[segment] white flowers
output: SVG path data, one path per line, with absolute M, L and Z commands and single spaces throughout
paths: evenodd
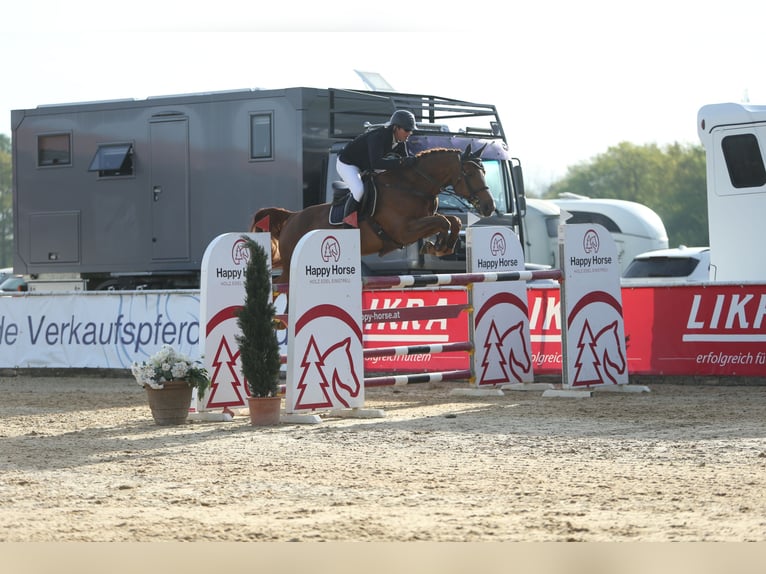
M 187 381 L 192 387 L 197 387 L 200 398 L 209 384 L 208 373 L 202 364 L 178 352 L 171 345 L 165 345 L 145 362 L 134 362 L 131 367 L 132 374 L 140 386 L 148 386 L 154 389 L 163 389 L 166 381 Z

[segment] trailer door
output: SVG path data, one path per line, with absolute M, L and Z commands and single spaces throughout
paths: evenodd
M 149 193 L 151 197 L 152 260 L 188 260 L 190 251 L 189 222 L 190 215 L 189 210 L 188 123 L 187 117 L 170 119 L 154 120 L 150 121 L 151 147 L 151 176 Z

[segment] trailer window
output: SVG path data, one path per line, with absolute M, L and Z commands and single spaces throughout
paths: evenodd
M 612 233 L 621 233 L 621 230 L 618 224 L 608 216 L 600 213 L 583 211 L 567 210 L 572 216 L 566 220 L 566 224 L 585 224 L 594 223 L 602 225 L 608 231 Z
M 721 143 L 724 156 L 731 182 L 734 188 L 760 187 L 766 184 L 766 171 L 757 138 L 753 133 L 727 136 L 723 138 Z
M 71 165 L 71 138 L 70 134 L 51 134 L 38 136 L 38 166 L 66 166 Z
M 272 141 L 273 137 L 272 124 L 272 113 L 265 114 L 251 114 L 250 137 L 250 159 L 271 159 L 273 156 L 273 150 Z
M 106 144 L 100 145 L 94 156 L 88 169 L 89 172 L 98 172 L 99 177 L 109 177 L 133 175 L 133 148 L 132 144 L 126 143 L 120 144 Z

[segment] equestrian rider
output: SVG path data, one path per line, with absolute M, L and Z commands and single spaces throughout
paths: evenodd
M 385 125 L 368 131 L 358 136 L 346 145 L 339 155 L 336 164 L 337 172 L 348 186 L 351 192 L 345 204 L 344 219 L 359 208 L 364 192 L 362 173 L 374 170 L 390 170 L 414 165 L 416 158 L 409 153 L 406 142 L 415 127 L 415 117 L 410 111 L 397 109 Z

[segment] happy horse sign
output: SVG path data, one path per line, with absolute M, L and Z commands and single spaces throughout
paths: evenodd
M 474 284 L 470 294 L 475 317 L 470 323 L 474 348 L 473 357 L 473 370 L 476 387 L 532 382 L 534 376 L 532 368 L 526 282 L 522 281 L 507 282 L 479 282 Z M 472 273 L 488 273 L 524 270 L 524 256 L 520 242 L 514 232 L 506 227 L 467 227 L 467 270 Z
M 362 289 L 359 236 L 357 230 L 315 230 L 306 234 L 298 243 L 290 267 L 290 286 L 288 310 L 288 322 L 290 326 L 285 413 L 321 409 L 338 410 L 360 407 L 364 404 L 363 346 L 362 333 Z
M 628 375 L 617 251 L 613 238 L 603 226 L 596 224 L 562 224 L 559 230 L 559 237 L 564 285 L 561 298 L 566 324 L 562 326 L 562 352 L 567 359 L 563 374 L 564 387 L 593 387 L 629 383 Z
M 269 233 L 227 233 L 218 236 L 209 244 L 204 254 L 201 267 L 201 300 L 200 325 L 203 330 L 201 354 L 211 379 L 211 387 L 197 408 L 201 410 L 247 406 L 248 391 L 241 370 L 238 345 L 235 338 L 241 332 L 238 326 L 236 313 L 245 302 L 245 271 L 251 255 L 242 236 L 250 237 L 266 251 L 268 268 L 271 268 L 271 248 Z

